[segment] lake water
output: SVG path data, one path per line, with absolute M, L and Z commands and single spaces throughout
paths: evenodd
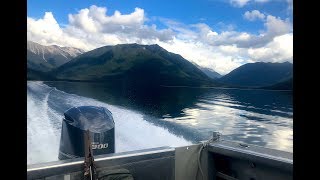
M 144 89 L 129 88 L 97 83 L 61 82 L 43 82 L 29 81 L 27 85 L 27 142 L 28 164 L 58 160 L 58 155 L 61 125 L 64 111 L 74 106 L 86 105 L 103 106 L 109 109 L 113 114 L 116 126 L 116 152 L 120 152 L 162 146 L 181 146 L 209 139 L 214 130 L 223 134 L 222 138 L 291 152 L 293 147 L 293 118 L 292 93 L 283 91 L 249 90 L 232 89 L 194 88 L 178 87 L 172 88 L 164 87 Z

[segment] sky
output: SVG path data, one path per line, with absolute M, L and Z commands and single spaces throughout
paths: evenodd
M 102 46 L 128 43 L 149 44 L 157 44 L 169 51 L 181 55 L 186 59 L 201 66 L 209 68 L 223 75 L 244 64 L 255 62 L 292 62 L 293 52 L 293 20 L 292 11 L 293 7 L 292 0 L 161 0 L 92 0 L 88 1 L 80 0 L 49 0 L 43 1 L 27 0 L 27 39 L 43 45 L 54 45 L 74 47 L 88 51 Z

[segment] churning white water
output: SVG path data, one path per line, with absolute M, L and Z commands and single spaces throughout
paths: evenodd
M 128 151 L 149 148 L 164 146 L 171 146 L 173 147 L 191 144 L 192 143 L 181 137 L 176 136 L 163 127 L 159 127 L 143 119 L 143 115 L 131 110 L 118 107 L 101 102 L 97 100 L 63 92 L 39 82 L 33 82 L 29 81 L 27 85 L 27 163 L 32 164 L 44 162 L 54 161 L 58 160 L 58 156 L 61 125 L 64 111 L 74 106 L 90 105 L 95 106 L 101 106 L 105 107 L 111 111 L 113 115 L 115 123 L 115 138 L 116 152 Z

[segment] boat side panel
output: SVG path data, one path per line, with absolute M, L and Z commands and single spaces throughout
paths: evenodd
M 209 155 L 207 149 L 203 149 L 201 153 L 200 160 L 200 162 L 203 174 L 203 176 L 201 172 L 198 165 L 199 151 L 201 150 L 202 144 L 195 144 L 197 145 L 193 145 L 181 147 L 176 148 L 175 157 L 175 176 L 176 180 L 189 180 L 202 179 L 204 180 L 209 179 L 213 179 L 214 170 L 213 167 L 212 161 L 207 161 L 212 158 L 210 153 Z
M 213 159 L 211 159 L 215 164 L 215 166 L 217 174 L 220 173 L 233 177 L 240 180 L 240 179 L 257 180 L 292 180 L 293 178 L 293 174 L 287 171 L 282 170 L 274 167 L 259 163 L 255 163 L 249 160 L 239 159 L 225 156 L 216 154 L 213 154 Z
M 208 146 L 208 153 L 212 155 L 208 158 L 214 163 L 215 175 L 219 180 L 219 177 L 228 177 L 229 179 L 268 180 L 270 179 L 275 180 L 286 180 L 293 179 L 293 164 L 292 153 L 275 150 L 261 147 L 257 146 L 240 144 L 235 142 L 220 141 L 213 143 Z
M 123 168 L 129 170 L 136 180 L 152 179 L 159 180 L 161 179 L 174 180 L 174 148 L 158 148 L 150 151 L 146 150 L 118 154 L 102 155 L 98 156 L 95 160 L 95 164 L 97 168 L 97 172 L 114 169 L 118 169 Z M 28 179 L 48 179 L 52 180 L 57 179 L 82 179 L 83 177 L 82 173 L 83 167 L 83 158 L 78 158 L 68 161 L 63 161 L 63 164 L 59 161 L 51 163 L 46 163 L 42 165 L 35 165 L 29 166 L 28 173 Z M 69 177 L 64 175 L 70 175 Z
M 219 141 L 208 146 L 208 150 L 213 153 L 224 155 L 227 157 L 231 157 L 239 159 L 248 160 L 249 160 L 253 162 L 263 164 L 282 170 L 287 171 L 292 173 L 293 171 L 293 160 L 292 153 L 281 151 L 265 148 L 257 146 L 251 145 L 247 147 L 240 146 L 239 143 L 223 141 Z

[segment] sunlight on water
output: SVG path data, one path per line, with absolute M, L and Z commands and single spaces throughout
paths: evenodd
M 174 118 L 169 115 L 163 116 L 163 120 L 176 123 L 196 129 L 201 129 L 203 134 L 207 129 L 207 134 L 213 131 L 220 131 L 226 138 L 251 144 L 254 144 L 281 150 L 292 152 L 293 142 L 293 134 L 292 127 L 293 129 L 292 113 L 279 110 L 273 110 L 255 107 L 251 105 L 235 101 L 225 95 L 221 96 L 215 96 L 215 99 L 211 98 L 207 98 L 208 100 L 201 99 L 193 108 L 186 108 L 182 110 L 183 117 L 178 117 Z M 285 117 L 273 114 L 274 112 L 284 114 Z M 257 111 L 249 111 L 253 109 Z

